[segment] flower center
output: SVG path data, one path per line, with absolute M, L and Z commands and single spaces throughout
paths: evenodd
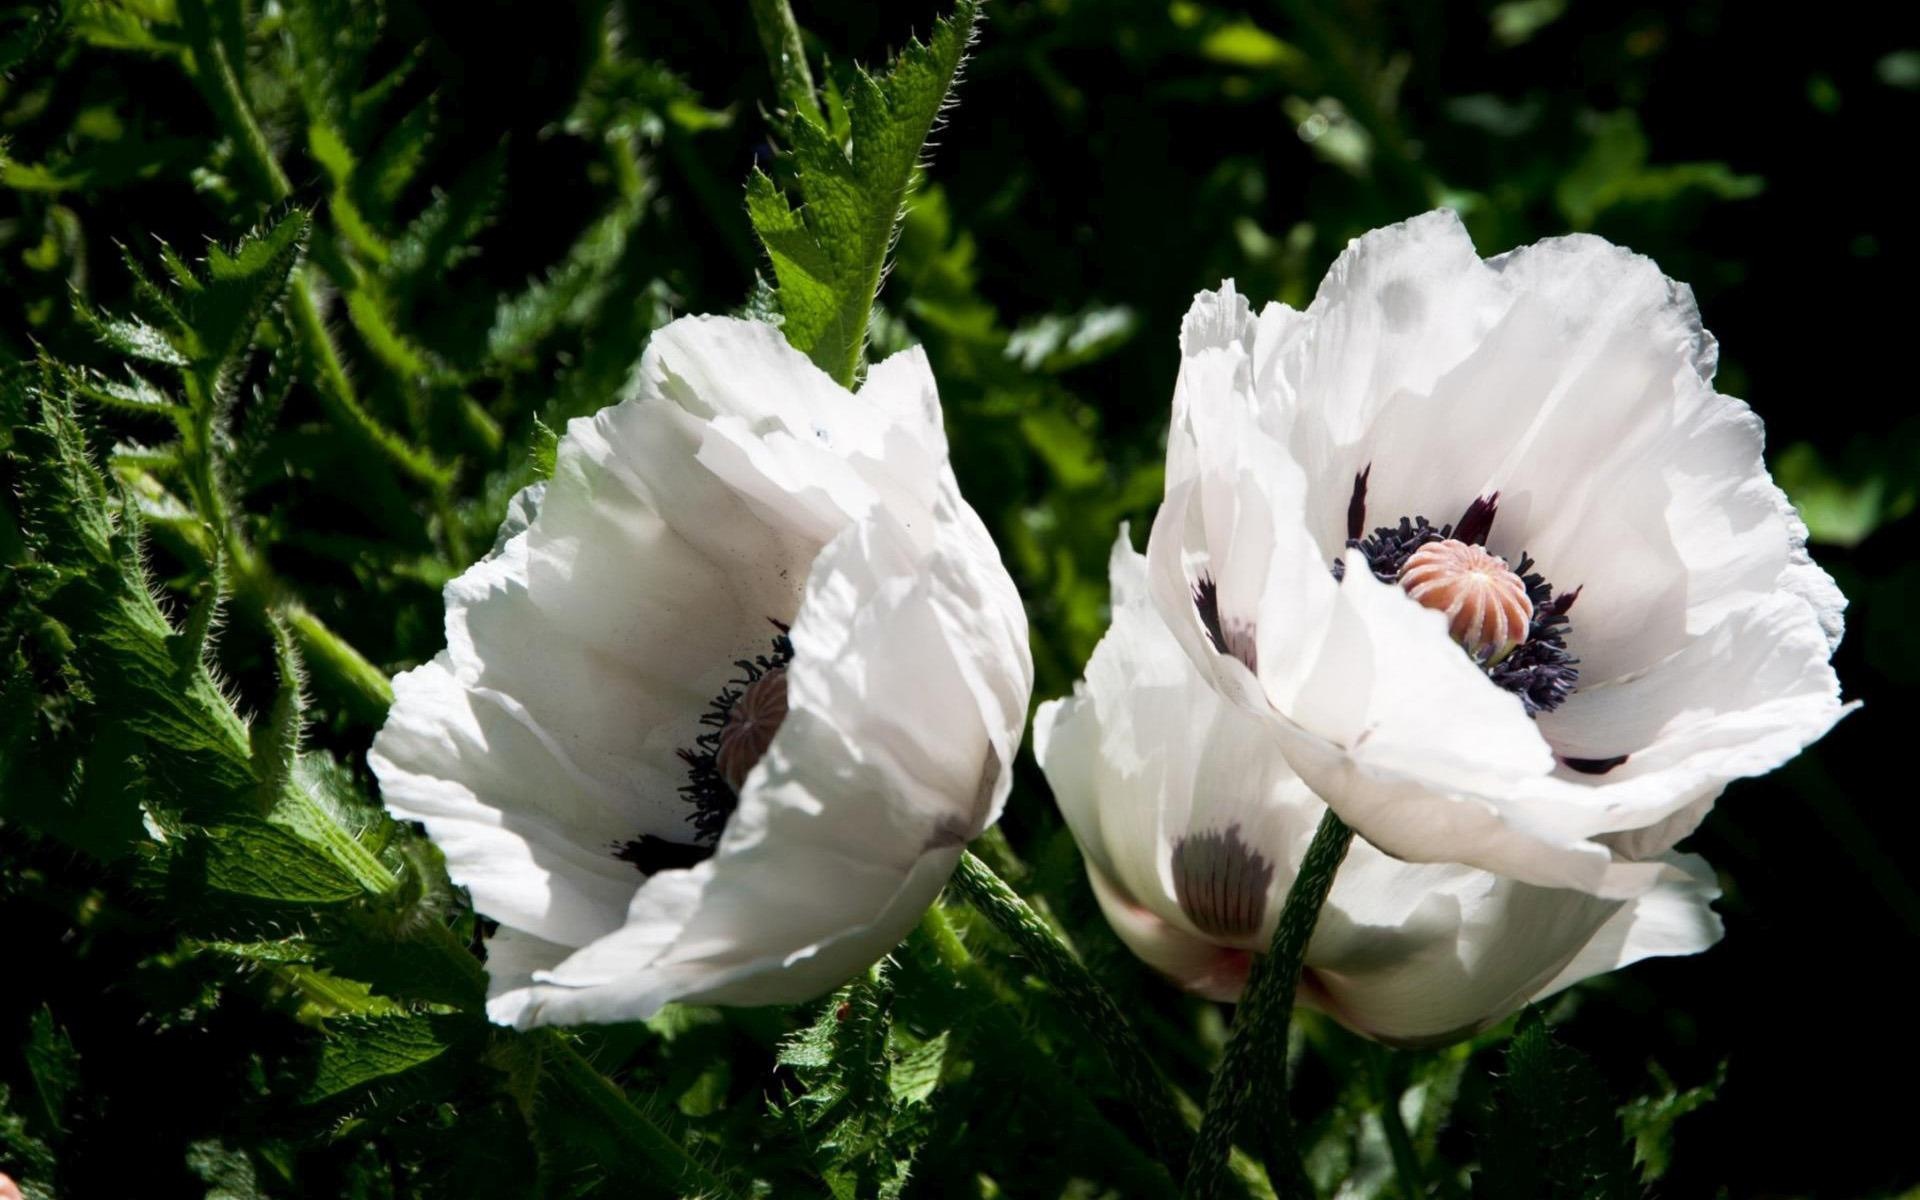
M 1576 688 L 1579 661 L 1567 650 L 1568 613 L 1581 589 L 1557 594 L 1524 553 L 1515 567 L 1483 548 L 1498 511 L 1498 492 L 1473 501 L 1457 523 L 1435 527 L 1423 516 L 1401 517 L 1396 525 L 1378 527 L 1363 538 L 1369 468 L 1357 474 L 1348 513 L 1347 548 L 1360 550 L 1373 574 L 1383 582 L 1400 584 L 1418 602 L 1448 614 L 1451 632 L 1495 684 L 1517 695 L 1530 717 L 1557 709 Z M 1331 567 L 1336 579 L 1344 576 L 1345 560 L 1336 558 Z
M 645 834 L 620 847 L 615 855 L 650 875 L 660 870 L 688 868 L 711 856 L 715 844 L 736 807 L 740 791 L 752 769 L 764 755 L 787 714 L 787 670 L 794 653 L 786 624 L 769 618 L 776 631 L 769 653 L 734 661 L 740 673 L 728 681 L 698 718 L 704 728 L 691 745 L 676 752 L 687 768 L 687 782 L 678 789 L 691 808 L 686 820 L 693 827 L 690 843 Z
M 1447 616 L 1451 635 L 1477 659 L 1493 662 L 1505 657 L 1525 636 L 1534 609 L 1523 581 L 1498 557 L 1481 548 L 1451 538 L 1422 546 L 1409 557 L 1398 575 L 1400 584 L 1414 600 Z

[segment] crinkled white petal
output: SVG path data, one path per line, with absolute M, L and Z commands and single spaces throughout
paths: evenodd
M 919 563 L 906 530 L 883 518 L 847 528 L 818 559 L 792 633 L 796 655 L 789 669 L 789 716 L 746 784 L 713 858 L 687 871 L 663 872 L 640 889 L 626 925 L 538 975 L 530 992 L 494 1001 L 522 1025 L 646 1016 L 671 999 L 782 1004 L 819 994 L 883 955 L 910 929 L 947 879 L 965 843 L 981 831 L 1007 794 L 1020 710 L 981 706 L 973 690 L 980 662 L 997 663 L 1024 680 L 1024 659 L 1010 663 L 997 657 L 1014 647 L 981 639 L 979 627 L 948 619 L 958 609 L 984 610 L 1005 597 L 952 590 L 973 578 L 958 563 Z M 981 548 L 962 544 L 942 549 L 960 560 Z
M 1708 905 L 1719 893 L 1700 859 L 1676 858 L 1657 886 L 1630 900 L 1607 900 L 1571 889 L 1543 888 L 1452 864 L 1408 864 L 1356 840 L 1334 886 L 1306 960 L 1317 984 L 1309 994 L 1318 1005 L 1357 1031 L 1399 1045 L 1434 1045 L 1470 1035 L 1567 986 L 1647 957 L 1698 953 L 1719 940 L 1721 926 Z
M 1144 962 L 1189 990 L 1216 999 L 1238 999 L 1252 953 L 1268 945 L 1285 898 L 1325 808 L 1287 764 L 1265 719 L 1221 698 L 1190 661 L 1148 597 L 1148 562 L 1132 550 L 1123 533 L 1112 554 L 1113 620 L 1072 697 L 1043 705 L 1035 724 L 1036 754 L 1087 863 L 1092 888 L 1115 932 Z M 1719 923 L 1707 905 L 1717 893 L 1703 864 L 1692 858 L 1645 865 L 1658 875 L 1634 900 L 1605 899 L 1577 890 L 1540 887 L 1458 864 L 1408 864 L 1357 838 L 1337 876 L 1307 955 L 1301 996 L 1357 1031 L 1396 1044 L 1430 1044 L 1466 1036 L 1567 985 L 1648 956 L 1695 953 L 1719 938 Z M 1208 933 L 1183 909 L 1172 867 L 1183 840 L 1229 831 L 1271 867 L 1256 929 Z
M 766 1004 L 827 991 L 892 948 L 947 879 L 965 842 L 997 815 L 1009 786 L 1032 677 L 1023 609 L 983 525 L 957 494 L 926 357 L 915 349 L 875 366 L 859 397 L 848 396 L 767 325 L 721 318 L 685 318 L 655 334 L 628 400 L 568 426 L 551 483 L 518 497 L 497 550 L 448 587 L 448 651 L 396 681 L 396 705 L 369 758 L 395 814 L 424 822 L 478 910 L 503 924 L 490 946 L 490 1014 L 514 1025 L 639 1019 L 676 998 Z M 792 625 L 787 719 L 747 781 L 713 859 L 646 878 L 613 853 L 640 835 L 691 842 L 679 749 L 694 744 L 700 716 L 746 658 L 768 652 L 777 626 Z
M 580 946 L 619 927 L 640 878 L 630 865 L 613 858 L 609 850 L 635 834 L 621 800 L 570 768 L 552 736 L 503 696 L 462 686 L 443 653 L 433 661 L 394 679 L 395 702 L 368 758 L 389 809 L 401 818 L 423 822 L 446 858 L 452 880 L 469 890 L 477 909 L 499 921 L 557 944 Z
M 1274 717 L 1276 738 L 1307 782 L 1373 842 L 1409 860 L 1469 863 L 1531 883 L 1624 898 L 1673 879 L 1672 867 L 1651 861 L 1692 829 L 1727 781 L 1777 767 L 1845 713 L 1828 659 L 1841 633 L 1844 598 L 1806 553 L 1804 528 L 1764 469 L 1760 421 L 1740 402 L 1712 391 L 1716 352 L 1688 292 L 1646 259 L 1586 235 L 1553 240 L 1482 262 L 1456 217 L 1442 211 L 1370 234 L 1348 247 L 1304 313 L 1271 305 L 1256 319 L 1230 286 L 1198 298 L 1182 332 L 1182 367 L 1169 438 L 1168 492 L 1149 544 L 1154 595 L 1170 630 L 1223 697 Z M 1364 530 L 1412 516 L 1455 522 L 1477 497 L 1500 495 L 1488 548 L 1513 563 L 1528 554 L 1561 593 L 1581 588 L 1567 644 L 1580 661 L 1581 688 L 1563 708 L 1534 722 L 1445 639 L 1444 624 L 1349 562 L 1338 589 L 1325 571 L 1343 553 L 1357 473 L 1367 471 Z M 1252 670 L 1217 650 L 1195 612 L 1190 588 L 1201 566 L 1219 583 L 1220 605 L 1259 646 Z M 1565 763 L 1623 757 L 1623 764 L 1601 775 Z

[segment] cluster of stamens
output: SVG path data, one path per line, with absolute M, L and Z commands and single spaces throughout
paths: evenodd
M 1483 548 L 1498 511 L 1498 492 L 1472 501 L 1458 522 L 1435 527 L 1424 517 L 1401 517 L 1396 525 L 1378 527 L 1363 537 L 1369 468 L 1357 474 L 1348 512 L 1347 548 L 1360 551 L 1376 579 L 1402 585 L 1415 599 L 1448 615 L 1452 633 L 1496 685 L 1517 695 L 1530 716 L 1555 710 L 1570 696 L 1578 681 L 1577 659 L 1567 650 L 1568 613 L 1579 596 L 1579 589 L 1557 594 L 1524 553 L 1513 567 Z M 1344 574 L 1344 560 L 1335 559 L 1331 567 L 1336 579 Z
M 1365 531 L 1368 469 L 1357 473 L 1348 512 L 1346 549 L 1359 551 L 1372 574 L 1382 582 L 1399 585 L 1415 600 L 1446 615 L 1450 633 L 1496 685 L 1516 695 L 1530 717 L 1555 710 L 1571 695 L 1579 679 L 1578 661 L 1566 647 L 1570 613 L 1580 589 L 1557 594 L 1523 552 L 1514 566 L 1484 547 L 1498 511 L 1498 492 L 1472 501 L 1458 522 L 1435 526 L 1422 516 L 1401 517 L 1396 524 Z M 1218 585 L 1210 574 L 1202 573 L 1191 588 L 1196 611 L 1212 647 L 1257 671 L 1256 639 L 1252 626 L 1227 619 L 1220 610 Z M 1605 770 L 1618 763 L 1583 765 L 1585 760 L 1567 760 L 1577 770 Z M 1345 558 L 1336 558 L 1330 566 L 1336 579 L 1344 577 Z
M 740 674 L 729 680 L 697 720 L 703 729 L 692 745 L 676 751 L 687 769 L 687 782 L 678 789 L 690 807 L 687 819 L 693 830 L 690 844 L 645 834 L 624 844 L 615 854 L 648 873 L 691 866 L 711 856 L 715 844 L 738 803 L 738 795 L 752 769 L 765 754 L 787 713 L 787 670 L 794 654 L 787 624 L 769 620 L 778 632 L 771 640 L 770 653 L 734 661 Z

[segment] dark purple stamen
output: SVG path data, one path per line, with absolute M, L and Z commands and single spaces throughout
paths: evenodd
M 1355 474 L 1353 490 L 1347 513 L 1347 535 L 1350 540 L 1359 539 L 1364 532 L 1365 522 L 1367 488 L 1371 470 L 1371 463 Z
M 737 795 L 720 770 L 717 758 L 723 733 L 734 708 L 750 686 L 771 672 L 785 668 L 794 658 L 787 624 L 768 618 L 777 633 L 771 640 L 771 652 L 735 662 L 741 673 L 726 683 L 697 720 L 705 731 L 695 737 L 693 746 L 675 751 L 687 768 L 687 782 L 677 790 L 690 807 L 686 820 L 692 827 L 689 842 L 684 843 L 645 834 L 615 848 L 615 857 L 632 863 L 649 876 L 657 871 L 690 867 L 709 857 L 738 802 Z
M 1521 577 L 1533 610 L 1526 638 L 1497 662 L 1482 664 L 1492 682 L 1518 696 L 1530 717 L 1557 709 L 1573 691 L 1578 679 L 1577 660 L 1565 647 L 1569 612 L 1580 593 L 1578 589 L 1557 595 L 1540 574 L 1532 572 L 1533 561 L 1523 553 L 1513 572 Z M 1458 525 L 1432 526 L 1425 517 L 1401 518 L 1397 525 L 1377 527 L 1367 538 L 1350 536 L 1345 547 L 1360 550 L 1376 580 L 1396 584 L 1408 559 L 1423 546 L 1448 539 L 1483 545 L 1497 512 L 1498 492 L 1471 503 Z M 1345 559 L 1335 559 L 1330 566 L 1335 579 L 1344 578 Z
M 1470 545 L 1485 545 L 1497 512 L 1499 497 L 1499 492 L 1495 491 L 1487 496 L 1473 500 L 1453 529 L 1452 538 Z

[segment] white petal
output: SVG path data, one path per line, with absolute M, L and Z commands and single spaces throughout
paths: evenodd
M 1539 888 L 1471 869 L 1439 865 L 1416 867 L 1398 863 L 1357 840 L 1335 885 L 1307 956 L 1318 1004 L 1353 1029 L 1399 1046 L 1442 1044 L 1487 1028 L 1520 1008 L 1581 981 L 1649 957 L 1698 953 L 1718 940 L 1721 926 L 1708 905 L 1719 894 L 1710 873 L 1698 858 L 1676 858 L 1659 887 L 1631 900 L 1605 900 L 1569 890 Z
M 951 873 L 964 844 L 984 828 L 1009 788 L 1028 675 L 1025 641 L 1012 642 L 1007 607 L 1019 608 L 1010 588 L 979 587 L 968 536 L 943 539 L 933 564 L 915 559 L 913 536 L 884 517 L 845 530 L 818 559 L 792 633 L 796 653 L 788 675 L 789 716 L 753 771 L 713 858 L 690 870 L 662 872 L 641 888 L 625 926 L 545 972 L 514 1014 L 520 1024 L 644 1018 L 667 1002 L 783 1003 L 808 998 L 843 981 L 887 952 L 911 928 Z
M 1782 592 L 1731 615 L 1694 639 L 1662 666 L 1635 679 L 1576 692 L 1560 710 L 1541 719 L 1541 727 L 1563 757 L 1605 760 L 1626 752 L 1626 760 L 1599 777 L 1562 770 L 1557 781 L 1582 793 L 1569 800 L 1567 787 L 1543 786 L 1527 800 L 1599 806 L 1602 831 L 1619 834 L 1608 842 L 1630 858 L 1646 858 L 1661 854 L 1694 828 L 1729 780 L 1770 772 L 1793 757 L 1856 706 L 1841 704 L 1838 680 L 1828 662 L 1826 637 L 1799 598 Z
M 1509 1015 L 1555 978 L 1623 904 L 1569 890 L 1538 888 L 1466 868 L 1440 865 L 1417 867 L 1395 861 L 1356 840 L 1327 905 L 1306 959 L 1318 985 L 1320 1005 L 1352 1028 L 1380 1040 L 1407 1045 L 1438 1044 L 1464 1037 Z
M 1456 215 L 1441 209 L 1357 238 L 1331 267 L 1308 310 L 1287 328 L 1284 347 L 1262 381 L 1263 416 L 1311 480 L 1303 514 L 1305 531 L 1317 542 L 1323 562 L 1337 555 L 1346 538 L 1346 513 L 1355 474 L 1368 465 L 1369 453 L 1362 443 L 1390 405 L 1417 403 L 1476 346 L 1506 307 L 1502 295 Z M 1387 524 L 1404 514 L 1388 510 L 1402 501 L 1388 472 L 1379 471 L 1373 483 L 1380 491 L 1368 514 Z M 1453 519 L 1458 513 L 1430 514 L 1436 522 Z
M 1680 956 L 1698 953 L 1720 941 L 1724 926 L 1709 905 L 1721 894 L 1712 870 L 1702 858 L 1690 855 L 1673 855 L 1667 861 L 1674 868 L 1659 887 L 1629 901 L 1552 981 L 1533 995 L 1532 1000 L 1542 999 L 1581 981 L 1650 957 Z
M 1009 788 L 1032 677 L 1023 607 L 983 525 L 957 493 L 926 356 L 911 350 L 874 367 L 859 398 L 850 397 L 766 325 L 720 318 L 685 318 L 654 335 L 627 401 L 569 425 L 551 482 L 517 497 L 495 551 L 448 587 L 448 652 L 396 682 L 397 702 L 370 758 L 396 814 L 424 821 L 478 910 L 502 923 L 490 964 L 493 1017 L 518 1024 L 642 1018 L 673 998 L 766 1003 L 817 994 L 855 973 L 897 943 L 950 873 L 963 844 L 996 816 Z M 690 843 L 680 749 L 694 745 L 711 699 L 789 623 L 797 656 L 787 671 L 789 715 L 749 779 L 713 859 L 644 878 L 613 852 L 641 834 Z
M 446 858 L 451 879 L 471 892 L 477 908 L 497 920 L 561 945 L 579 947 L 619 927 L 640 878 L 630 865 L 615 859 L 611 851 L 636 834 L 621 802 L 572 769 L 549 736 L 504 697 L 461 687 L 443 655 L 394 679 L 395 704 L 368 757 L 389 809 L 402 819 L 422 821 Z
M 1169 490 L 1149 548 L 1156 597 L 1170 628 L 1220 693 L 1255 711 L 1264 697 L 1294 768 L 1363 835 L 1409 861 L 1467 862 L 1529 882 L 1624 897 L 1671 879 L 1671 867 L 1615 859 L 1654 857 L 1691 829 L 1728 779 L 1776 767 L 1843 713 L 1827 658 L 1841 630 L 1842 597 L 1806 555 L 1803 529 L 1763 468 L 1759 423 L 1742 403 L 1712 392 L 1715 351 L 1688 293 L 1645 259 L 1590 237 L 1560 238 L 1484 263 L 1454 217 L 1434 213 L 1356 241 L 1304 313 L 1268 310 L 1252 331 L 1230 291 L 1189 317 L 1169 444 Z M 1581 661 L 1582 692 L 1536 727 L 1393 589 L 1351 569 L 1336 598 L 1316 576 L 1346 539 L 1357 471 L 1367 470 L 1364 529 L 1417 515 L 1452 522 L 1478 497 L 1501 494 L 1488 548 L 1514 562 L 1526 551 L 1562 592 L 1583 587 L 1568 642 Z M 1182 592 L 1198 564 L 1258 582 L 1258 687 L 1211 647 Z M 1234 423 L 1248 407 L 1298 471 L 1248 465 L 1270 451 Z M 1604 776 L 1584 775 L 1556 763 L 1627 755 L 1627 764 Z
M 1142 961 L 1185 990 L 1220 1002 L 1238 1002 L 1252 961 L 1247 951 L 1223 947 L 1196 935 L 1138 904 L 1102 875 L 1090 860 L 1088 864 L 1089 882 L 1105 917 L 1118 936 Z

